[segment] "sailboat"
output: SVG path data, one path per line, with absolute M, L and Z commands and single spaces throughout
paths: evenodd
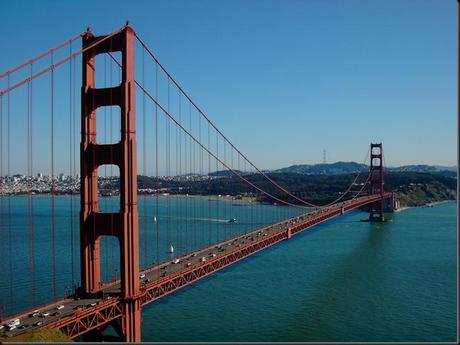
M 157 221 L 157 217 L 155 215 L 154 217 L 154 223 L 158 222 Z
M 174 253 L 174 248 L 172 244 L 171 243 L 169 250 L 168 254 L 169 253 Z

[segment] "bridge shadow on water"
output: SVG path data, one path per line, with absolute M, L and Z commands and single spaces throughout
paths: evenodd
M 252 260 L 259 260 L 264 256 L 271 256 L 267 261 L 272 261 L 274 256 L 270 255 L 279 250 L 281 255 L 296 242 L 300 243 L 307 237 L 311 239 L 316 232 L 344 231 L 356 227 L 360 237 L 353 240 L 353 247 L 340 255 L 340 261 L 336 260 L 332 266 L 332 273 L 322 274 L 315 282 L 316 286 L 315 293 L 304 297 L 300 297 L 301 301 L 290 315 L 286 315 L 279 318 L 279 323 L 271 324 L 270 329 L 262 332 L 270 336 L 266 339 L 252 339 L 259 341 L 316 341 L 361 340 L 356 336 L 350 335 L 350 339 L 345 339 L 347 329 L 354 329 L 354 333 L 360 334 L 359 327 L 355 327 L 354 318 L 349 315 L 355 309 L 354 303 L 367 299 L 375 285 L 382 281 L 387 273 L 385 266 L 385 243 L 388 237 L 387 224 L 363 222 L 358 218 L 365 218 L 366 214 L 361 213 L 355 214 L 350 214 L 317 226 L 296 236 L 291 241 L 284 241 L 263 251 L 251 256 L 176 292 L 144 307 L 143 313 L 151 314 L 153 308 L 176 303 L 175 299 L 182 300 L 193 290 L 210 283 L 215 287 L 220 286 L 219 279 L 229 279 L 221 275 L 228 274 L 233 275 L 240 270 L 242 275 L 247 274 L 250 270 L 254 274 L 250 264 Z M 269 268 L 269 272 L 254 272 L 270 277 L 273 273 Z M 304 266 L 302 274 L 309 275 L 309 266 Z M 308 262 L 308 252 L 301 256 Z M 329 226 L 340 227 L 339 229 L 328 229 Z M 191 294 L 196 296 L 199 292 L 195 291 Z M 335 325 L 343 325 L 336 329 Z M 240 267 L 248 264 L 247 268 Z M 302 290 L 302 285 L 297 288 Z M 360 328 L 366 329 L 366 325 Z M 259 263 L 264 267 L 264 263 Z M 374 301 L 378 303 L 383 301 Z
M 381 334 L 377 329 L 381 321 L 377 320 L 385 316 L 378 313 L 386 300 L 374 296 L 385 296 L 385 277 L 391 273 L 385 266 L 385 249 L 391 229 L 387 229 L 389 222 L 381 223 L 362 222 L 358 220 L 351 225 L 355 224 L 368 233 L 351 250 L 348 254 L 340 255 L 340 261 L 333 266 L 332 271 L 317 287 L 312 295 L 305 296 L 295 312 L 284 322 L 270 333 L 270 340 L 277 341 L 377 341 L 392 340 L 390 334 L 385 334 L 387 338 L 381 338 Z M 345 222 L 343 232 L 351 226 Z M 321 230 L 321 225 L 315 232 Z

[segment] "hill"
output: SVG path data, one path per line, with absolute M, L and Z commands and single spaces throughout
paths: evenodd
M 403 206 L 418 206 L 437 201 L 456 199 L 456 189 L 457 179 L 450 177 L 433 174 L 413 172 L 389 172 L 385 174 L 386 190 L 391 190 L 397 192 Z M 142 176 L 139 180 L 139 187 L 156 189 L 161 188 L 163 192 L 172 194 L 211 195 L 231 195 L 236 197 L 247 196 L 255 197 L 262 202 L 275 202 L 236 176 L 229 176 L 207 180 L 168 180 Z M 343 174 L 327 175 L 323 174 L 311 175 L 292 173 L 269 173 L 270 177 L 279 184 L 290 191 L 297 197 L 316 204 L 326 204 L 336 199 L 353 181 L 356 174 Z M 300 203 L 293 198 L 289 197 L 259 174 L 246 174 L 245 178 L 262 189 L 283 200 L 293 203 Z M 357 185 L 353 186 L 352 192 L 358 192 L 362 187 L 361 183 L 367 174 L 363 174 Z
M 368 170 L 369 166 L 364 164 L 353 162 L 336 162 L 334 163 L 330 163 L 309 165 L 307 164 L 295 165 L 275 170 L 272 172 L 281 173 L 293 173 L 309 175 L 315 175 L 319 174 L 330 175 L 353 173 L 360 170 Z M 403 165 L 405 166 L 393 167 L 385 167 L 385 170 L 389 172 L 410 172 L 427 173 L 450 177 L 457 177 L 457 167 L 451 167 L 431 165 Z
M 361 170 L 369 169 L 366 165 L 353 162 L 336 162 L 329 164 L 320 164 L 310 165 L 306 164 L 298 165 L 294 165 L 276 170 L 273 172 L 282 173 L 293 173 L 309 175 L 315 175 L 320 174 L 333 175 L 351 173 Z

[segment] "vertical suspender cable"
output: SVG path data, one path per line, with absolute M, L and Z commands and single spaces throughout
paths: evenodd
M 199 148 L 200 174 L 199 182 L 200 186 L 199 193 L 201 194 L 199 195 L 200 201 L 199 199 L 200 209 L 200 219 L 204 219 L 204 215 L 203 194 L 203 184 L 204 186 L 203 180 L 204 176 L 203 165 L 203 149 Z M 201 229 L 201 236 L 200 247 L 203 247 L 205 245 L 205 241 L 204 224 L 201 226 L 200 224 L 199 226 Z M 202 133 L 201 116 L 198 116 L 199 128 L 199 141 L 202 142 Z
M 158 107 L 155 103 L 155 164 L 156 186 L 156 194 L 155 192 L 156 197 L 155 214 L 156 220 L 155 224 L 156 232 L 156 264 L 158 265 L 160 262 L 160 255 L 159 234 L 159 204 L 158 206 L 159 198 L 159 187 L 160 189 L 158 162 L 159 162 L 158 155 L 159 151 L 158 144 L 159 143 L 158 136 Z M 155 91 L 156 97 L 158 100 L 158 66 L 156 63 L 155 76 Z M 158 274 L 158 280 L 160 277 L 160 270 L 157 270 Z
M 243 221 L 242 217 L 242 213 L 244 213 L 244 210 L 240 207 L 239 206 L 237 212 L 238 222 Z M 237 154 L 238 170 L 241 171 L 240 156 L 237 152 Z M 238 194 L 242 196 L 243 198 L 243 191 L 238 188 Z M 244 229 L 241 228 L 241 224 L 238 228 L 240 233 L 243 230 L 244 233 Z M 244 201 L 243 202 L 242 198 L 240 202 L 243 203 Z M 243 206 L 244 206 L 244 204 L 240 205 Z M 244 174 L 246 173 L 245 171 Z M 236 183 L 235 185 L 237 186 Z M 246 223 L 246 220 L 245 221 Z
M 75 280 L 74 263 L 74 202 L 74 197 L 72 189 L 73 183 L 73 164 L 74 160 L 73 156 L 74 152 L 73 145 L 73 134 L 74 130 L 73 125 L 73 82 L 74 84 L 73 75 L 73 64 L 76 62 L 71 58 L 69 66 L 69 80 L 70 84 L 69 89 L 70 108 L 69 109 L 69 139 L 70 143 L 69 148 L 70 152 L 69 159 L 69 175 L 71 179 L 70 202 L 70 244 L 71 248 L 70 252 L 71 266 L 71 289 L 73 289 L 74 284 Z M 70 51 L 69 54 L 72 55 L 72 42 L 69 46 Z
M 175 126 L 175 130 L 176 128 L 175 137 L 175 161 L 175 172 L 176 176 L 179 176 L 179 129 L 176 123 Z M 179 233 L 179 228 L 180 226 L 178 222 L 179 222 L 178 216 L 176 215 L 175 222 L 176 242 L 177 250 L 176 252 L 180 250 L 181 246 L 181 239 Z M 180 205 L 179 204 L 179 200 L 176 194 L 175 196 L 175 211 L 177 215 L 178 214 Z M 169 98 L 169 78 L 168 81 L 168 108 L 170 107 Z M 165 120 L 169 122 L 169 118 Z
M 114 226 L 112 217 L 110 220 L 111 235 L 110 248 L 110 252 L 112 272 L 112 276 L 117 280 L 117 272 L 116 267 L 114 264 L 114 251 L 113 230 L 113 226 Z M 110 136 L 110 142 L 112 145 L 114 141 L 113 132 L 113 108 L 111 105 L 109 112 L 109 124 L 110 128 L 109 132 Z M 113 84 L 113 62 L 111 61 L 109 68 L 109 78 L 111 87 Z M 113 212 L 114 204 L 114 199 L 111 195 L 110 200 L 110 208 Z M 112 182 L 113 176 L 113 163 L 110 166 L 110 177 Z M 112 105 L 113 94 L 112 89 L 110 89 L 110 102 Z M 110 162 L 113 162 L 113 151 L 111 148 L 110 153 Z M 112 52 L 112 40 L 110 40 L 110 49 Z M 121 122 L 121 115 L 120 120 Z M 121 186 L 118 187 L 121 188 Z
M 183 195 L 185 182 L 185 178 L 187 169 L 187 139 L 185 134 L 184 137 L 184 151 L 182 156 L 182 137 L 180 131 L 180 158 L 184 157 L 184 166 L 181 165 L 181 170 L 180 174 L 179 179 L 179 185 L 182 189 L 179 195 L 181 201 L 180 214 L 180 225 L 181 223 L 180 229 L 181 228 L 185 218 L 185 222 L 184 226 L 185 230 L 184 251 L 184 254 L 188 252 L 188 221 L 186 220 L 187 216 L 187 199 Z M 181 95 L 179 91 L 178 96 L 179 104 L 178 102 L 179 110 L 179 123 L 183 124 L 182 123 L 182 112 Z M 186 126 L 186 122 L 184 118 L 184 126 Z M 182 216 L 184 212 L 184 217 Z M 183 166 L 184 170 L 182 170 Z
M 33 154 L 32 129 L 32 90 L 32 79 L 28 85 L 28 153 L 28 196 L 28 210 L 29 232 L 29 270 L 30 278 L 29 276 L 30 286 L 30 300 L 31 306 L 35 306 L 35 269 L 34 246 L 34 235 L 33 212 L 32 182 L 33 168 L 33 159 L 32 152 Z M 33 64 L 30 64 L 30 75 L 34 74 L 33 73 Z
M 142 100 L 142 121 L 143 125 L 142 132 L 142 143 L 143 141 L 142 151 L 143 167 L 142 171 L 145 180 L 146 174 L 146 108 L 146 102 L 145 93 L 143 93 Z M 147 258 L 148 258 L 147 249 L 148 248 L 147 243 L 147 203 L 146 194 L 144 190 L 143 195 L 143 235 L 144 249 L 143 247 L 144 268 L 147 268 L 148 263 Z M 145 51 L 146 50 L 142 49 L 142 84 L 145 88 Z
M 210 125 L 208 121 L 208 141 L 207 145 L 208 165 L 208 186 L 210 186 L 212 182 L 211 167 L 211 155 L 209 154 L 210 150 Z M 209 219 L 208 221 L 209 226 L 208 243 L 209 247 L 211 245 L 212 237 L 212 224 L 211 220 L 212 216 L 211 215 L 211 203 L 209 195 L 208 198 L 208 215 Z M 210 187 L 209 189 L 208 187 L 208 195 L 209 193 Z
M 51 72 L 51 129 L 51 213 L 52 247 L 52 263 L 53 285 L 53 297 L 55 301 L 57 297 L 56 284 L 56 259 L 55 255 L 56 251 L 55 234 L 55 192 L 54 169 L 54 67 L 52 67 Z M 51 63 L 53 66 L 53 53 L 51 53 Z
M 187 238 L 185 235 L 185 240 L 182 238 L 184 237 L 182 231 L 182 203 L 180 202 L 179 195 L 177 195 L 179 202 L 179 206 L 178 210 L 175 211 L 179 213 L 178 219 L 179 221 L 179 225 L 177 230 L 180 235 L 181 243 L 181 253 L 182 253 L 186 250 L 182 247 L 186 248 L 187 242 Z M 182 174 L 182 133 L 179 129 L 179 170 L 178 177 L 180 178 Z M 181 107 L 179 102 L 179 124 L 182 124 L 181 113 Z M 178 182 L 178 186 L 180 186 L 180 182 Z
M 108 278 L 110 270 L 109 253 L 109 242 L 105 241 L 104 251 L 105 265 L 105 269 L 106 275 L 102 278 Z M 104 118 L 103 123 L 104 143 L 106 144 L 108 143 L 107 132 L 107 108 L 105 105 L 103 116 Z M 104 79 L 104 87 L 107 87 L 107 54 L 104 54 L 104 71 L 103 75 Z M 107 184 L 107 166 L 105 163 L 104 168 L 104 173 L 105 185 L 111 186 L 111 184 Z M 104 203 L 107 209 L 109 202 L 107 198 L 104 198 Z M 110 242 L 114 239 L 110 238 Z
M 189 214 L 188 213 L 188 197 L 182 198 L 184 201 L 184 217 L 183 221 L 185 222 L 186 240 L 185 253 L 189 253 L 190 241 L 190 230 L 188 224 L 189 223 L 188 218 Z M 188 161 L 188 152 L 187 154 L 188 146 L 188 140 L 187 135 L 184 135 L 184 172 L 182 175 L 181 180 L 183 181 L 181 184 L 183 189 L 182 196 L 185 190 L 186 191 L 187 180 L 186 179 L 187 175 Z M 182 108 L 181 93 L 179 91 L 179 106 L 181 110 Z M 184 113 L 184 126 L 187 126 L 186 116 Z
M 219 193 L 216 204 L 217 206 L 217 213 L 216 220 L 217 218 L 216 227 L 216 242 L 218 243 L 220 240 L 219 232 L 220 228 L 219 224 L 220 218 L 220 202 Z M 219 146 L 218 133 L 216 130 L 216 153 L 217 159 L 219 156 Z M 220 160 L 216 159 L 216 173 L 218 177 L 219 175 L 219 161 Z
M 166 174 L 169 179 L 171 173 L 170 168 L 170 124 L 169 120 L 165 117 L 165 126 L 166 134 L 165 138 L 166 142 L 166 153 L 165 157 L 166 161 Z M 172 193 L 169 194 L 171 195 L 166 197 L 167 211 L 167 223 L 166 246 L 168 252 L 171 245 L 171 221 L 170 198 Z M 168 76 L 167 85 L 167 99 L 168 113 L 170 110 L 170 81 Z M 171 187 L 170 193 L 172 190 L 173 185 L 170 179 Z M 176 241 L 176 247 L 177 245 L 176 252 L 177 252 L 179 246 Z M 177 135 L 177 128 L 176 130 L 176 137 Z M 176 201 L 177 204 L 177 198 Z
M 226 220 L 227 220 L 227 214 L 226 210 L 227 206 L 227 202 L 226 195 L 224 199 L 223 197 L 223 219 Z M 226 158 L 226 145 L 224 140 L 223 143 L 223 159 L 226 164 L 228 164 Z M 223 240 L 227 239 L 227 224 L 224 224 L 223 235 Z M 224 177 L 227 180 L 232 177 L 230 173 L 229 175 Z
M 171 210 L 170 199 L 171 195 L 166 196 L 166 214 L 167 218 L 166 235 L 166 246 L 168 252 L 171 245 Z M 169 179 L 171 174 L 170 167 L 170 126 L 169 122 L 167 118 L 165 118 L 166 142 L 166 153 L 165 157 L 166 161 L 166 175 Z M 169 81 L 169 76 L 168 79 L 168 113 L 170 108 Z M 171 184 L 172 187 L 172 181 Z M 177 242 L 176 245 L 177 247 Z
M 196 246 L 196 228 L 195 217 L 196 219 L 194 204 L 195 206 L 195 199 L 190 199 L 190 214 L 191 222 L 190 220 L 191 228 L 194 230 L 192 231 L 193 237 L 193 244 L 191 247 L 191 251 L 195 250 Z M 195 177 L 195 163 L 194 146 L 191 138 L 189 138 L 190 156 L 190 167 L 192 179 L 189 183 L 189 186 L 191 186 L 191 181 L 193 181 L 194 181 Z M 192 116 L 191 105 L 189 102 L 189 112 L 190 130 L 192 133 Z M 188 189 L 191 191 L 191 188 Z
M 10 311 L 12 312 L 14 307 L 13 281 L 14 281 L 12 262 L 12 254 L 13 248 L 11 226 L 11 195 L 9 192 L 8 197 L 8 239 L 9 275 Z M 10 93 L 8 93 L 7 99 L 8 103 L 7 110 L 7 169 L 7 177 L 11 183 L 11 123 L 11 104 Z M 10 87 L 10 74 L 7 78 L 8 87 Z
M 0 272 L 1 276 L 0 280 L 2 288 L 1 289 L 1 294 L 0 317 L 3 320 L 5 309 L 6 296 L 5 291 L 5 282 L 6 278 L 5 271 L 5 263 L 6 259 L 5 250 L 5 240 L 0 241 L 0 256 L 3 260 L 0 260 Z M 2 181 L 2 185 L 6 186 L 6 182 L 3 175 L 3 141 L 4 137 L 3 128 L 3 96 L 0 96 L 0 180 Z M 7 237 L 5 233 L 4 220 L 4 190 L 0 195 L 0 234 L 1 238 L 5 239 Z
M 75 197 L 76 185 L 77 181 L 76 174 L 77 169 L 76 166 L 76 152 L 77 148 L 76 143 L 76 69 L 75 56 L 73 59 L 73 66 L 72 70 L 73 78 L 72 88 L 73 104 L 72 114 L 73 130 L 72 135 L 73 157 L 73 168 L 72 177 L 73 175 L 72 184 L 72 199 L 76 198 Z M 75 230 L 72 236 L 73 241 L 72 250 L 72 256 L 73 264 L 76 265 L 75 254 L 75 250 L 77 250 L 74 240 L 76 231 Z M 76 210 L 77 204 L 74 199 L 73 204 L 73 215 L 72 222 L 74 222 L 77 217 L 77 212 Z M 73 291 L 75 289 L 77 284 L 77 280 L 75 276 L 75 271 L 73 267 L 74 276 L 74 280 L 72 285 Z
M 239 208 L 236 209 L 234 213 L 233 208 L 233 206 L 230 207 L 231 213 L 230 217 L 234 217 L 237 219 L 237 223 L 240 221 L 238 212 L 239 210 Z M 232 193 L 234 196 L 235 201 L 237 199 L 236 197 L 238 194 L 237 187 L 232 181 L 233 189 Z M 231 151 L 231 158 L 232 166 L 234 163 L 234 149 L 230 147 Z M 235 235 L 234 234 L 234 231 L 231 231 L 231 236 Z M 238 163 L 237 169 L 240 171 L 240 168 Z M 234 176 L 232 175 L 231 177 L 233 181 Z

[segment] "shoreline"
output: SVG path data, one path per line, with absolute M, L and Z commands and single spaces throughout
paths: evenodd
M 230 195 L 206 195 L 184 194 L 174 194 L 166 193 L 156 194 L 138 193 L 138 198 L 142 198 L 146 197 L 153 198 L 181 198 L 202 199 L 205 201 L 230 201 L 246 203 L 251 203 L 272 204 L 258 201 L 256 197 L 250 196 L 245 196 L 237 197 Z M 413 206 L 403 206 L 393 212 L 400 212 L 411 208 L 424 207 L 431 207 L 442 204 L 452 202 L 457 202 L 457 199 L 446 199 Z M 50 197 L 52 193 L 34 193 L 30 194 L 26 193 L 14 193 L 12 194 L 0 194 L 0 197 L 27 197 L 31 196 L 38 197 Z M 55 193 L 54 197 L 80 197 L 79 193 L 74 194 L 66 193 Z M 117 195 L 99 195 L 100 199 L 115 197 L 119 197 L 118 193 Z
M 436 201 L 432 202 L 417 206 L 407 206 L 401 207 L 393 212 L 395 213 L 400 212 L 408 209 L 415 208 L 425 208 L 429 207 L 429 208 L 442 204 L 453 202 L 457 202 L 457 200 L 455 199 L 447 199 L 449 200 L 444 200 Z
M 202 195 L 180 194 L 148 194 L 138 193 L 138 199 L 143 197 L 156 198 L 179 198 L 202 199 L 205 201 L 229 201 L 249 203 L 260 203 L 256 197 L 244 196 L 239 198 L 229 195 Z M 31 194 L 25 193 L 18 193 L 14 194 L 0 194 L 0 197 L 30 197 L 28 196 L 37 197 L 49 197 L 53 195 L 50 193 L 35 193 Z M 80 194 L 59 193 L 55 193 L 54 196 L 57 197 L 80 197 Z M 118 193 L 117 195 L 98 195 L 99 199 L 119 197 Z

